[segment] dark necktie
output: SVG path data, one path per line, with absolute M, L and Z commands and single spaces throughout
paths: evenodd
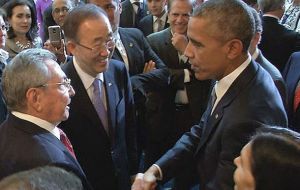
M 136 27 L 137 27 L 139 22 L 142 17 L 142 12 L 141 3 L 139 2 L 135 2 L 132 4 L 134 4 L 138 7 L 137 11 L 135 15 L 135 24 L 134 22 L 135 26 Z
M 299 105 L 300 101 L 300 81 L 299 81 L 295 91 L 294 101 L 293 108 L 293 109 L 295 113 Z
M 107 116 L 107 112 L 104 105 L 103 100 L 104 92 L 102 89 L 102 82 L 100 79 L 96 78 L 95 79 L 93 83 L 94 90 L 93 93 L 93 99 L 92 101 L 95 108 L 99 117 L 100 118 L 104 128 L 107 133 L 108 134 L 109 134 L 108 123 Z
M 73 147 L 71 143 L 65 133 L 60 129 L 59 128 L 60 136 L 60 140 L 65 146 L 71 155 L 76 159 L 75 153 L 74 152 Z

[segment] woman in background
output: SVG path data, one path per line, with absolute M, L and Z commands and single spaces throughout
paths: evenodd
M 300 190 L 300 134 L 290 130 L 283 128 L 267 127 L 253 137 L 251 141 L 241 150 L 241 155 L 234 160 L 234 162 L 237 167 L 234 174 L 235 190 Z
M 35 9 L 28 1 L 24 0 L 12 0 L 7 3 L 4 7 L 6 11 L 8 19 L 9 24 L 9 28 L 5 48 L 9 54 L 9 58 L 13 58 L 18 53 L 25 49 L 42 47 L 42 43 L 40 37 L 38 37 L 37 29 L 37 24 L 36 20 Z

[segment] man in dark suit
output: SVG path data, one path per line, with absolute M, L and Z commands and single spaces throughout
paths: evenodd
M 142 31 L 145 36 L 147 36 L 152 33 L 160 31 L 168 27 L 169 27 L 168 19 L 167 14 L 167 4 L 166 0 L 147 0 L 147 6 L 150 13 L 148 15 L 141 19 L 138 25 L 138 28 Z
M 300 132 L 300 106 L 298 105 L 294 105 L 295 96 L 296 90 L 299 84 L 300 78 L 300 52 L 296 52 L 291 55 L 291 56 L 288 61 L 284 70 L 283 75 L 284 78 L 287 86 L 288 96 L 288 105 L 287 109 L 289 120 L 289 127 L 294 130 L 298 132 Z
M 201 80 L 208 79 L 217 79 L 206 111 L 201 119 L 200 124 L 192 127 L 190 132 L 185 133 L 172 149 L 163 156 L 152 166 L 147 171 L 144 175 L 142 181 L 138 177 L 132 187 L 137 189 L 141 186 L 145 189 L 151 189 L 155 186 L 156 180 L 161 179 L 166 180 L 179 173 L 184 168 L 186 164 L 194 161 L 199 174 L 200 189 L 227 190 L 234 190 L 233 178 L 232 178 L 235 167 L 233 163 L 234 158 L 238 156 L 241 149 L 247 142 L 250 135 L 256 130 L 255 127 L 240 127 L 240 123 L 256 121 L 263 123 L 283 126 L 287 126 L 287 118 L 281 98 L 269 74 L 260 66 L 252 61 L 248 53 L 248 48 L 254 33 L 254 25 L 252 16 L 246 4 L 239 0 L 210 0 L 205 2 L 195 10 L 192 17 L 189 21 L 187 34 L 189 38 L 189 42 L 185 51 L 185 55 L 189 58 L 193 70 L 197 79 Z
M 148 13 L 146 2 L 145 0 L 126 0 L 122 2 L 122 11 L 120 19 L 120 26 L 126 28 L 132 28 L 136 27 L 137 29 L 139 21 L 148 14 L 147 11 Z M 117 1 L 120 2 L 119 0 Z
M 289 30 L 278 22 L 283 15 L 284 11 L 285 0 L 280 0 L 276 1 L 270 0 L 258 0 L 259 7 L 263 14 L 262 22 L 263 24 L 263 30 L 261 44 L 260 42 L 259 47 L 265 57 L 273 64 L 278 68 L 280 72 L 282 72 L 291 54 L 296 51 L 300 51 L 300 34 L 296 32 Z
M 253 38 L 251 41 L 249 49 L 249 53 L 251 54 L 253 60 L 254 60 L 264 68 L 271 76 L 280 94 L 285 107 L 287 106 L 287 100 L 288 102 L 287 96 L 287 92 L 286 85 L 279 70 L 263 56 L 262 52 L 257 47 L 260 42 L 262 33 L 263 33 L 261 20 L 260 16 L 254 8 L 250 8 L 255 22 L 255 33 Z
M 74 8 L 66 17 L 63 27 L 67 41 L 67 47 L 69 51 L 73 55 L 73 59 L 61 67 L 75 84 L 74 89 L 78 92 L 70 105 L 71 110 L 69 120 L 60 125 L 66 132 L 72 143 L 79 162 L 82 166 L 93 188 L 96 189 L 126 190 L 130 189 L 130 176 L 136 173 L 138 165 L 136 151 L 136 126 L 134 116 L 133 100 L 130 82 L 127 71 L 123 63 L 115 60 L 110 60 L 114 45 L 111 26 L 105 12 L 93 4 L 88 4 Z
M 184 132 L 189 131 L 191 126 L 199 123 L 200 119 L 206 108 L 209 96 L 209 92 L 211 87 L 211 80 L 199 81 L 193 76 L 188 59 L 183 54 L 188 42 L 186 34 L 189 17 L 193 8 L 192 2 L 188 0 L 171 0 L 167 3 L 169 4 L 168 16 L 170 23 L 170 27 L 160 32 L 149 35 L 148 40 L 152 48 L 169 68 L 171 76 L 171 87 L 163 89 L 159 92 L 160 99 L 149 99 L 154 106 L 156 103 L 156 110 L 152 105 L 152 110 L 148 110 L 148 114 L 147 121 L 149 129 L 156 129 L 156 133 L 152 130 L 151 134 L 148 134 L 148 138 L 146 159 L 148 167 L 152 165 L 167 150 L 172 147 L 177 140 L 181 137 Z
M 0 126 L 0 179 L 11 174 L 41 166 L 52 164 L 66 165 L 84 180 L 82 181 L 86 184 L 85 174 L 74 156 L 72 150 L 61 142 L 63 133 L 56 127 L 61 121 L 66 120 L 69 116 L 69 105 L 72 97 L 75 93 L 68 79 L 55 60 L 55 56 L 46 50 L 38 49 L 30 49 L 20 53 L 7 65 L 3 75 L 3 81 L 2 86 L 5 99 L 10 112 L 8 119 Z

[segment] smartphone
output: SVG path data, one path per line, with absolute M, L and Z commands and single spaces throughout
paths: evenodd
M 49 37 L 50 43 L 51 43 L 53 47 L 55 47 L 59 49 L 61 45 L 61 30 L 60 26 L 56 25 L 57 26 L 50 26 L 48 27 Z

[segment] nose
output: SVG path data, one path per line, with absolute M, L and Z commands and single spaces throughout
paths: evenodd
M 237 166 L 238 166 L 240 159 L 240 157 L 236 157 L 234 160 L 234 164 Z
M 71 84 L 68 92 L 70 97 L 73 97 L 75 95 L 75 91 L 72 85 Z
M 186 48 L 184 52 L 184 55 L 190 59 L 191 57 L 192 59 L 192 52 L 191 47 L 192 49 L 191 45 L 192 47 L 191 42 L 188 42 L 188 46 L 187 44 Z

